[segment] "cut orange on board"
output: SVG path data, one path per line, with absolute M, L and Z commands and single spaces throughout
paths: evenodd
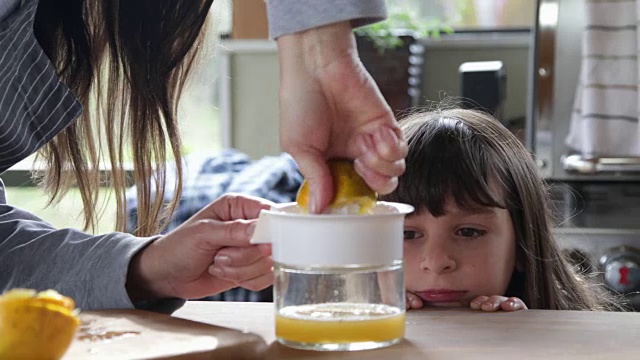
M 60 359 L 69 347 L 80 323 L 74 301 L 69 297 L 64 296 L 53 290 L 39 292 L 29 289 L 12 289 L 0 296 L 0 359 Z
M 355 170 L 352 162 L 345 160 L 331 160 L 328 162 L 332 175 L 335 195 L 328 208 L 324 213 L 335 214 L 369 214 L 376 205 L 377 198 L 377 194 L 368 186 L 364 180 Z M 296 200 L 299 207 L 308 213 L 309 205 L 309 184 L 305 178 L 298 192 Z

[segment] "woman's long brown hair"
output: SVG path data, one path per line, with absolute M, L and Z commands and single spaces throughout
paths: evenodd
M 516 262 L 521 270 L 515 271 L 505 295 L 519 297 L 532 309 L 591 310 L 622 309 L 613 296 L 604 291 L 601 285 L 576 272 L 564 257 L 552 231 L 553 224 L 547 187 L 540 175 L 532 156 L 515 136 L 490 115 L 473 110 L 452 109 L 411 115 L 400 123 L 409 145 L 409 153 L 406 159 L 407 169 L 400 178 L 398 188 L 383 199 L 411 204 L 418 211 L 428 211 L 434 216 L 443 216 L 446 201 L 451 198 L 461 207 L 489 206 L 507 209 L 510 213 L 516 237 Z
M 85 229 L 96 228 L 98 216 L 98 191 L 102 181 L 110 181 L 116 193 L 117 219 L 116 229 L 123 232 L 126 228 L 125 192 L 127 184 L 133 180 L 137 186 L 138 235 L 147 236 L 156 233 L 164 227 L 180 196 L 182 183 L 181 143 L 178 131 L 177 114 L 178 101 L 197 50 L 197 43 L 213 0 L 107 0 L 95 1 L 73 0 L 40 0 L 34 26 L 36 37 L 63 80 L 83 105 L 84 111 L 81 117 L 61 133 L 40 152 L 48 166 L 41 182 L 51 195 L 50 203 L 61 197 L 75 183 L 79 188 L 83 203 Z M 172 157 L 175 161 L 176 179 L 172 202 L 164 203 L 167 163 Z M 125 178 L 124 162 L 128 145 L 134 160 L 134 179 Z M 111 175 L 108 179 L 101 176 L 99 165 L 102 160 L 110 165 Z M 106 156 L 101 143 L 106 138 Z

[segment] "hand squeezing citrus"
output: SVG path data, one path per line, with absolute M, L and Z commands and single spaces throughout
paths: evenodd
M 345 160 L 330 160 L 328 163 L 332 174 L 335 194 L 333 199 L 330 204 L 328 209 L 323 212 L 326 214 L 369 214 L 376 204 L 377 198 L 377 194 L 368 186 L 364 180 L 355 170 L 352 162 Z M 309 184 L 305 178 L 298 192 L 296 200 L 300 208 L 307 212 L 309 208 Z
M 0 359 L 60 359 L 64 354 L 71 343 L 80 323 L 73 299 L 62 295 L 52 289 L 40 292 L 29 289 L 15 289 L 5 292 L 0 298 Z

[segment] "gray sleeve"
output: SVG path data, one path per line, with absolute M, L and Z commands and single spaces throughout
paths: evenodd
M 124 233 L 114 233 L 97 236 L 70 229 L 57 229 L 30 213 L 11 206 L 6 203 L 5 188 L 0 180 L 0 292 L 14 287 L 32 288 L 37 290 L 54 289 L 74 299 L 77 307 L 83 310 L 92 310 L 112 308 L 134 308 L 125 288 L 129 262 L 135 253 L 151 242 L 155 238 L 140 238 Z M 152 304 L 140 304 L 146 308 L 156 306 L 162 311 L 171 312 L 183 303 L 170 300 L 176 305 L 169 309 L 159 302 Z
M 0 21 L 4 20 L 8 14 L 15 10 L 16 9 L 19 2 L 19 0 L 0 0 Z
M 275 39 L 280 36 L 338 22 L 350 20 L 354 28 L 383 20 L 386 16 L 386 9 L 384 0 L 266 0 L 269 23 L 270 36 Z

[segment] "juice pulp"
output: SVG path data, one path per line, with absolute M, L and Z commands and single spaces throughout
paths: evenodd
M 396 307 L 379 304 L 323 303 L 310 305 L 294 306 L 283 307 L 276 316 L 276 336 L 286 341 L 304 343 L 345 343 L 368 342 L 383 342 L 401 338 L 405 332 L 405 312 Z

